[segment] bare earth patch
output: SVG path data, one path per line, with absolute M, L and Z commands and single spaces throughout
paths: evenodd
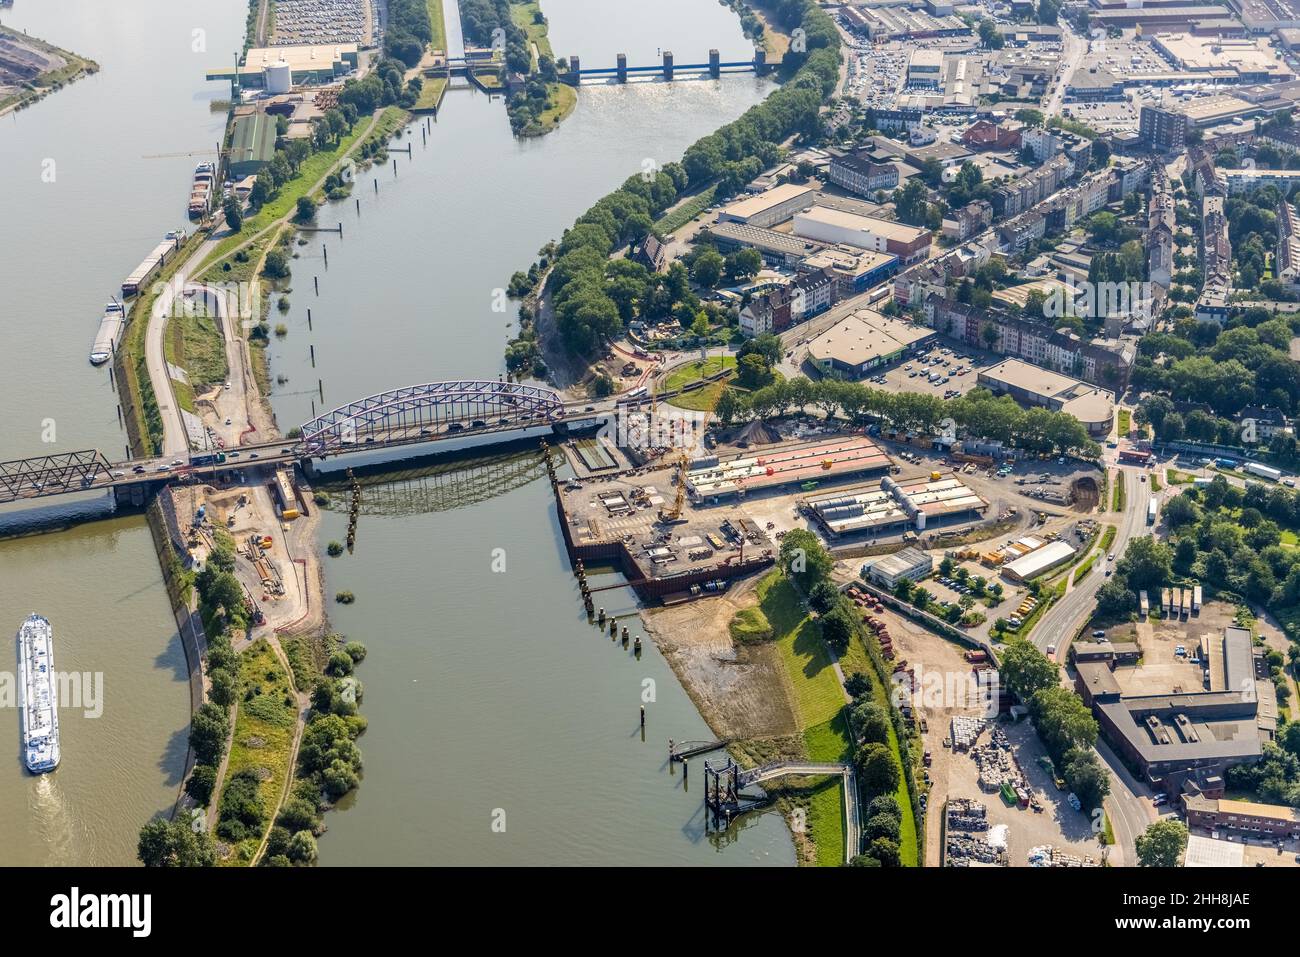
M 673 607 L 648 609 L 641 613 L 647 633 L 652 637 L 712 730 L 721 739 L 760 739 L 797 735 L 798 727 L 788 694 L 786 673 L 774 644 L 738 645 L 731 640 L 728 626 L 737 611 L 758 605 L 754 587 L 757 577 L 736 585 L 724 596 L 704 599 Z

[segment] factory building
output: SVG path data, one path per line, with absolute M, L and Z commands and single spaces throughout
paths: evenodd
M 866 579 L 892 592 L 902 580 L 918 581 L 931 573 L 934 565 L 932 557 L 916 548 L 906 547 L 897 552 L 871 560 L 863 564 L 861 574 Z

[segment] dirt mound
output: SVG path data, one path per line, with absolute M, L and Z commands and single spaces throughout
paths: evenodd
M 1085 476 L 1074 481 L 1071 486 L 1071 497 L 1073 506 L 1080 511 L 1091 511 L 1097 507 L 1100 497 L 1100 490 L 1097 482 L 1094 478 Z
M 774 444 L 783 440 L 781 435 L 761 420 L 755 420 L 742 429 L 737 438 L 737 443 L 745 442 L 751 445 L 759 445 Z

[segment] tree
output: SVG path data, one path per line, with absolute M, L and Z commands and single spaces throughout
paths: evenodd
M 1114 214 L 1106 211 L 1101 211 L 1094 214 L 1088 222 L 1088 229 L 1094 241 L 1100 244 L 1108 244 L 1114 240 L 1118 232 L 1119 220 Z
M 1086 810 L 1101 807 L 1104 799 L 1110 790 L 1109 774 L 1094 751 L 1077 748 L 1067 754 L 1062 775 L 1071 791 L 1079 798 L 1082 807 Z
M 1077 748 L 1091 748 L 1095 743 L 1098 733 L 1097 722 L 1079 696 L 1069 689 L 1056 686 L 1039 690 L 1030 701 L 1030 710 L 1040 737 L 1053 759 L 1063 763 L 1070 752 Z
M 887 745 L 877 742 L 871 742 L 860 745 L 855 752 L 854 759 L 860 783 L 867 793 L 874 795 L 893 793 L 898 787 L 900 772 Z
M 763 355 L 756 353 L 752 353 L 739 359 L 737 364 L 738 372 L 737 380 L 740 385 L 751 390 L 758 389 L 771 383 L 774 377 L 771 367 Z
M 1031 643 L 1026 640 L 1017 638 L 1008 643 L 1003 655 L 1001 677 L 1008 689 L 1027 702 L 1040 690 L 1058 686 L 1058 666 L 1050 660 Z
M 215 765 L 219 762 L 229 730 L 228 722 L 224 711 L 214 704 L 208 703 L 200 707 L 192 716 L 189 742 L 195 753 L 196 761 L 201 764 Z
M 876 743 L 887 744 L 889 739 L 890 720 L 887 711 L 880 705 L 873 701 L 863 701 L 852 708 L 850 715 L 850 724 L 858 740 L 864 743 Z
M 1140 867 L 1177 867 L 1188 842 L 1188 829 L 1182 822 L 1172 818 L 1166 818 L 1150 825 L 1145 832 L 1135 840 Z
M 830 580 L 823 580 L 815 583 L 809 591 L 809 603 L 813 610 L 821 614 L 827 613 L 839 602 L 840 592 Z
M 1154 536 L 1141 536 L 1130 540 L 1122 557 L 1115 567 L 1117 575 L 1122 576 L 1130 590 L 1153 589 L 1162 585 L 1171 577 L 1173 553 L 1169 545 L 1159 541 Z
M 695 259 L 691 267 L 691 277 L 699 285 L 710 288 L 715 287 L 721 280 L 725 263 L 724 257 L 714 248 L 710 247 L 700 253 Z
M 194 767 L 189 778 L 186 782 L 185 792 L 201 805 L 205 806 L 209 804 L 217 782 L 217 773 L 214 766 L 199 764 Z
M 779 555 L 781 565 L 792 578 L 804 589 L 811 589 L 815 583 L 829 579 L 834 562 L 814 533 L 806 529 L 795 529 L 788 532 L 781 544 Z
M 819 619 L 823 639 L 837 654 L 841 654 L 847 649 L 853 634 L 854 626 L 851 614 L 842 603 L 837 603 L 834 609 L 828 614 Z
M 1005 43 L 998 29 L 996 22 L 987 18 L 980 20 L 978 28 L 978 34 L 984 47 L 988 49 L 1001 49 Z
M 237 233 L 242 230 L 243 218 L 242 204 L 236 196 L 231 195 L 223 202 L 223 212 L 226 223 L 232 232 Z
M 183 817 L 171 821 L 159 819 L 150 822 L 141 827 L 137 847 L 137 858 L 147 867 L 201 867 L 212 866 L 215 862 L 215 851 L 210 837 L 204 832 L 196 832 Z
M 313 223 L 316 217 L 317 205 L 313 198 L 305 195 L 298 198 L 296 205 L 296 218 L 298 222 L 305 223 Z

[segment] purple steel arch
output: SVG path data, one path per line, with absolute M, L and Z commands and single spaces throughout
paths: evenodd
M 406 387 L 363 398 L 323 414 L 301 426 L 301 440 L 309 454 L 315 455 L 371 440 L 378 441 L 408 441 L 417 437 L 437 434 L 457 424 L 462 426 L 479 422 L 490 428 L 554 421 L 563 414 L 564 406 L 559 394 L 550 389 L 497 380 L 450 380 Z

